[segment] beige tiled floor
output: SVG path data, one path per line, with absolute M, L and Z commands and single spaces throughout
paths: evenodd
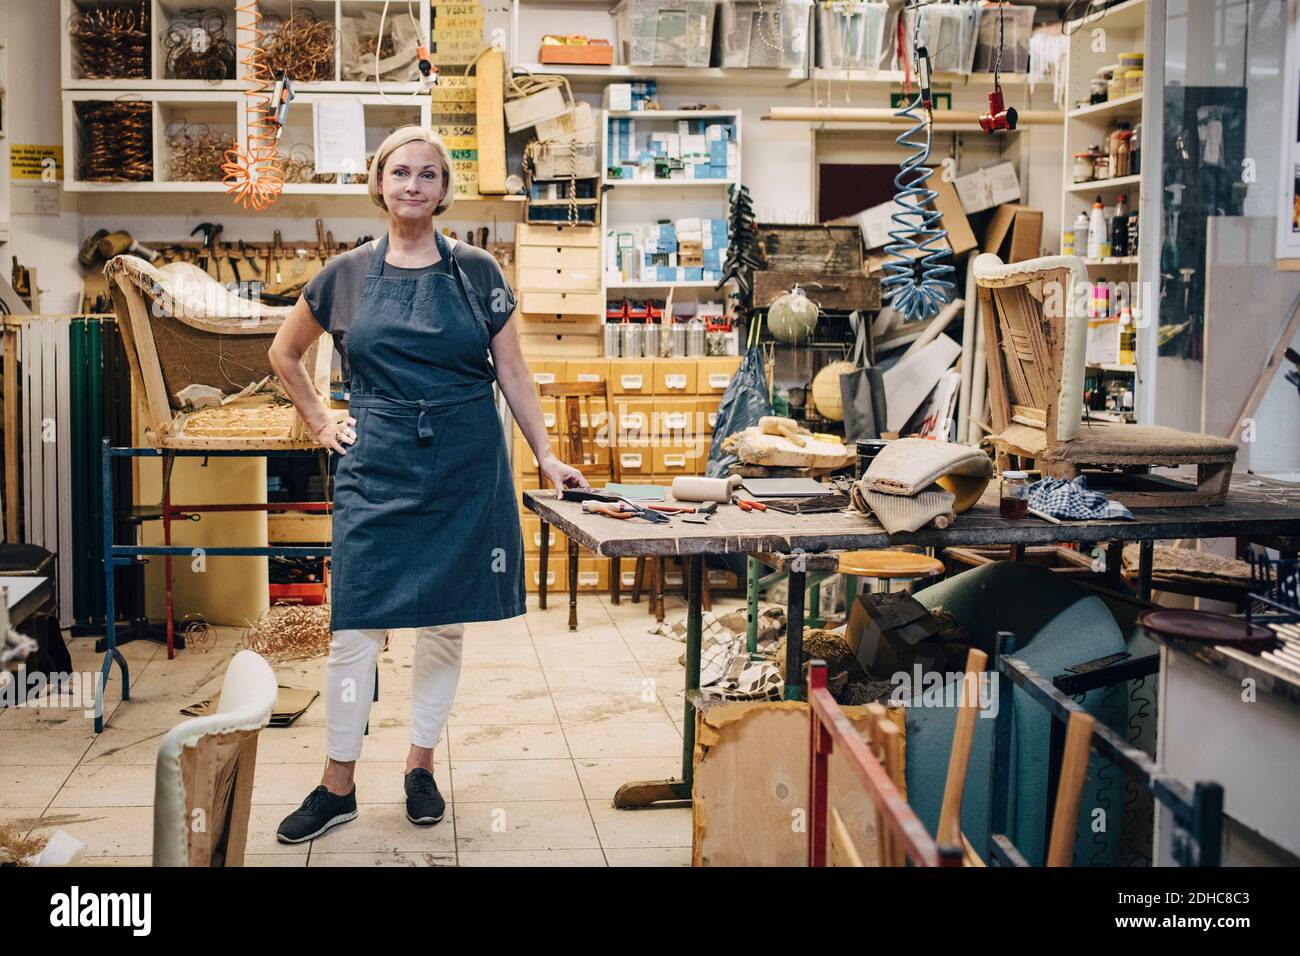
M 688 866 L 692 823 L 689 807 L 623 811 L 613 808 L 612 794 L 623 782 L 678 776 L 682 749 L 682 645 L 647 632 L 653 621 L 643 603 L 612 606 L 607 596 L 581 595 L 578 632 L 567 631 L 567 598 L 558 594 L 544 613 L 532 597 L 528 615 L 510 621 L 467 625 L 462 683 L 435 761 L 435 775 L 448 804 L 447 817 L 434 828 L 415 828 L 403 816 L 402 770 L 408 743 L 410 636 L 398 631 L 380 660 L 380 701 L 374 705 L 358 773 L 359 818 L 308 845 L 289 847 L 275 842 L 275 827 L 319 781 L 324 750 L 324 705 L 319 699 L 292 728 L 268 728 L 261 733 L 246 860 L 248 865 L 329 866 Z M 107 729 L 98 737 L 80 708 L 0 709 L 0 821 L 37 834 L 62 828 L 89 843 L 88 862 L 104 865 L 149 865 L 151 849 L 154 760 L 161 736 L 183 718 L 178 708 L 217 690 L 228 659 L 239 647 L 237 630 L 221 629 L 216 650 L 184 652 L 171 662 L 157 645 L 134 643 L 123 648 L 131 669 L 132 699 L 122 703 L 115 682 L 109 684 Z M 277 666 L 281 682 L 320 688 L 324 660 Z M 92 638 L 70 642 L 76 669 L 98 669 Z M 684 614 L 683 602 L 670 595 L 666 614 L 671 622 Z M 715 610 L 729 610 L 742 602 L 735 598 L 715 601 Z

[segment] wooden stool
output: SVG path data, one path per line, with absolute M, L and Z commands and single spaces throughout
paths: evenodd
M 887 593 L 893 580 L 909 581 L 943 574 L 946 566 L 938 559 L 925 554 L 899 550 L 861 550 L 840 553 L 838 557 L 838 570 L 844 576 L 846 617 L 850 611 L 857 594 L 856 578 L 867 578 L 884 583 L 878 589 Z

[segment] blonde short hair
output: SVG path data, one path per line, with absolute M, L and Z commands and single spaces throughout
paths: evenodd
M 369 196 L 378 207 L 388 211 L 382 195 L 380 180 L 385 165 L 389 157 L 395 150 L 408 143 L 417 141 L 426 142 L 434 148 L 442 165 L 445 194 L 433 211 L 434 217 L 443 214 L 453 202 L 455 190 L 455 175 L 449 151 L 439 135 L 431 128 L 411 124 L 395 130 L 381 143 L 371 162 L 367 182 Z

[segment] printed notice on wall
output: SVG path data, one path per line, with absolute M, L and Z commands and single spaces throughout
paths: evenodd
M 60 185 L 63 173 L 62 145 L 14 144 L 10 148 L 11 214 L 42 215 L 58 215 L 61 210 L 61 196 Z

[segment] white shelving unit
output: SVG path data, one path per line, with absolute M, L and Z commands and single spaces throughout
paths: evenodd
M 150 55 L 148 79 L 95 79 L 84 76 L 69 30 L 70 18 L 78 11 L 104 5 L 86 0 L 60 0 L 65 190 L 87 197 L 109 193 L 173 193 L 225 195 L 226 187 L 220 182 L 183 182 L 171 180 L 166 132 L 168 125 L 179 119 L 229 133 L 231 142 L 247 142 L 245 54 L 237 45 L 256 40 L 259 18 L 285 17 L 290 11 L 290 0 L 260 0 L 254 12 L 238 9 L 236 0 L 213 0 L 202 5 L 206 17 L 222 20 L 228 37 L 236 46 L 236 78 L 214 81 L 179 79 L 168 75 L 163 35 L 181 16 L 192 22 L 197 8 L 190 0 L 105 0 L 110 6 L 149 11 Z M 336 28 L 332 81 L 295 82 L 295 96 L 280 146 L 285 154 L 296 147 L 310 151 L 313 143 L 313 101 L 337 95 L 361 102 L 365 117 L 367 151 L 373 151 L 391 128 L 404 123 L 430 123 L 430 98 L 421 94 L 418 82 L 382 81 L 382 94 L 373 81 L 343 80 L 340 28 L 347 19 L 382 10 L 384 0 L 291 0 L 294 13 L 310 12 Z M 153 178 L 146 182 L 93 182 L 80 180 L 80 159 L 84 136 L 77 104 L 120 97 L 140 98 L 152 104 Z M 284 195 L 331 196 L 365 196 L 365 183 L 287 183 Z M 457 202 L 498 204 L 513 218 L 523 207 L 523 197 L 461 197 Z M 421 38 L 430 35 L 430 5 L 414 3 Z M 395 0 L 389 6 L 388 18 L 408 17 L 408 4 Z
M 1106 134 L 1120 120 L 1136 127 L 1152 109 L 1149 84 L 1141 93 L 1128 94 L 1096 104 L 1088 104 L 1089 82 L 1098 69 L 1117 63 L 1120 52 L 1147 50 L 1146 36 L 1147 0 L 1123 0 L 1072 33 L 1069 38 L 1066 89 L 1066 104 L 1085 103 L 1066 110 L 1063 140 L 1063 177 L 1061 229 L 1069 229 L 1080 213 L 1088 214 L 1098 194 L 1105 206 L 1112 206 L 1120 194 L 1125 194 L 1129 211 L 1141 211 L 1142 174 L 1136 165 L 1134 174 L 1097 181 L 1072 182 L 1073 155 L 1103 142 Z M 1084 258 L 1091 279 L 1138 284 L 1142 257 L 1136 252 L 1122 257 Z M 1115 375 L 1131 376 L 1137 418 L 1143 401 L 1139 360 L 1134 364 L 1102 364 L 1089 367 Z M 1139 245 L 1150 225 L 1142 215 L 1139 219 Z M 1142 151 L 1147 152 L 1150 131 L 1143 126 Z M 1138 352 L 1143 348 L 1143 336 L 1138 332 Z M 1133 302 L 1143 303 L 1146 297 L 1136 296 Z
M 686 217 L 701 217 L 701 202 L 712 205 L 708 218 L 726 218 L 729 206 L 726 188 L 741 181 L 742 110 L 715 110 L 676 110 L 598 111 L 601 134 L 602 189 L 601 216 L 602 237 L 608 229 Z M 651 124 L 672 128 L 680 120 L 711 120 L 730 121 L 736 128 L 736 176 L 723 179 L 634 181 L 605 178 L 604 173 L 610 162 L 609 123 L 610 119 L 631 119 L 634 123 Z M 716 280 L 644 281 L 612 281 L 603 266 L 601 286 L 606 298 L 635 297 L 637 293 L 663 298 L 671 290 L 677 299 L 706 295 L 717 286 Z

